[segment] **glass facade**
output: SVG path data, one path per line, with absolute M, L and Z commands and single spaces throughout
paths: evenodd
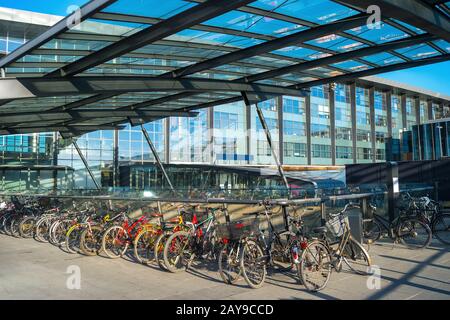
M 441 120 L 436 122 L 413 126 L 412 131 L 412 142 L 413 140 L 412 148 L 414 160 L 437 160 L 446 157 L 450 157 L 450 120 Z
M 311 153 L 312 163 L 319 165 L 332 165 L 331 146 L 331 128 L 329 94 L 329 86 L 311 87 Z

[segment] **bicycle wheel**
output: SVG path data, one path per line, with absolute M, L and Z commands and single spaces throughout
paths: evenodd
M 154 255 L 155 261 L 162 270 L 167 270 L 167 267 L 165 266 L 164 259 L 163 254 L 164 256 L 164 247 L 167 240 L 171 234 L 174 234 L 171 232 L 167 232 L 160 234 L 155 242 L 154 249 Z
M 98 254 L 101 249 L 103 229 L 103 227 L 96 225 L 87 227 L 81 232 L 80 237 L 80 250 L 82 254 L 90 256 L 94 256 Z
M 218 265 L 219 273 L 223 281 L 228 284 L 233 284 L 237 282 L 240 278 L 242 273 L 240 265 L 239 256 L 241 247 L 239 241 L 231 244 L 229 243 L 223 245 L 220 251 L 218 258 Z
M 295 238 L 295 234 L 289 231 L 286 231 L 279 234 L 280 239 L 281 243 L 275 240 L 272 244 L 271 252 L 273 261 L 273 266 L 277 271 L 282 272 L 286 272 L 291 271 L 294 267 L 294 263 L 292 255 L 292 245 L 298 240 Z
M 267 274 L 266 267 L 266 258 L 263 251 L 261 247 L 256 241 L 252 240 L 247 240 L 244 245 L 241 252 L 240 258 L 240 266 L 242 274 L 245 280 L 250 287 L 255 289 L 263 286 Z
M 19 232 L 21 237 L 25 238 L 29 238 L 33 237 L 34 233 L 35 225 L 36 221 L 36 217 L 32 216 L 31 216 L 24 218 L 21 222 L 19 226 Z
M 48 218 L 41 218 L 36 224 L 35 235 L 35 239 L 40 242 L 49 242 L 49 234 L 50 222 Z
M 370 275 L 371 258 L 369 254 L 361 244 L 352 238 L 350 238 L 344 248 L 342 254 L 344 261 L 351 270 L 356 273 L 360 275 Z
M 65 243 L 66 235 L 68 231 L 72 224 L 72 220 L 63 220 L 61 221 L 57 221 L 53 228 L 52 229 L 51 236 L 53 243 L 57 246 L 61 247 Z
M 165 244 L 163 257 L 165 266 L 167 270 L 174 273 L 177 272 L 187 270 L 195 257 L 192 246 L 192 233 L 184 231 L 179 231 L 169 236 Z
M 5 234 L 11 236 L 12 236 L 11 227 L 11 223 L 17 216 L 17 214 L 10 214 L 4 221 L 4 226 Z
M 426 247 L 430 244 L 432 236 L 431 230 L 428 225 L 416 219 L 408 219 L 402 221 L 399 225 L 397 229 L 397 238 L 406 246 L 411 249 L 421 249 Z
M 332 267 L 331 257 L 327 247 L 320 241 L 314 240 L 309 242 L 306 248 L 302 252 L 298 269 L 300 274 L 299 275 L 306 289 L 313 292 L 319 291 L 325 288 L 330 278 Z
M 22 220 L 23 216 L 17 216 L 11 220 L 10 223 L 10 231 L 11 235 L 17 238 L 20 237 L 20 229 L 19 231 L 20 224 Z
M 382 230 L 380 223 L 375 220 L 373 220 L 367 228 L 364 228 L 363 234 L 364 242 L 367 243 L 374 243 L 380 239 L 381 238 Z
M 70 253 L 74 254 L 79 252 L 80 248 L 79 249 L 80 241 L 80 236 L 83 229 L 82 225 L 80 224 L 76 224 L 72 226 L 71 226 L 67 232 L 66 234 L 65 241 L 65 246 L 64 246 L 68 253 Z
M 123 256 L 128 248 L 129 244 L 129 238 L 128 234 L 124 228 L 120 226 L 113 226 L 108 229 L 105 232 L 102 239 L 102 249 L 108 257 L 113 259 L 118 258 Z
M 432 232 L 440 242 L 446 245 L 450 245 L 450 214 L 441 214 L 439 215 L 438 215 L 433 224 L 432 228 Z
M 134 255 L 137 261 L 144 264 L 149 263 L 153 259 L 154 255 L 154 247 L 156 239 L 159 235 L 158 230 L 148 226 L 140 232 L 136 237 L 134 241 Z

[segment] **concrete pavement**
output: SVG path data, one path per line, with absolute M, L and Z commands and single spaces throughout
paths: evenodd
M 228 285 L 223 283 L 214 265 L 195 265 L 191 271 L 174 274 L 162 271 L 156 265 L 144 266 L 126 259 L 113 260 L 102 257 L 88 257 L 80 255 L 70 255 L 49 244 L 39 243 L 32 239 L 18 239 L 0 234 L 0 299 L 215 299 L 405 299 L 450 299 L 450 251 L 434 240 L 431 248 L 419 251 L 408 250 L 399 245 L 394 246 L 389 242 L 371 246 L 370 251 L 374 264 L 381 267 L 380 287 L 368 289 L 367 278 L 349 272 L 333 273 L 327 288 L 319 293 L 309 293 L 298 283 L 294 274 L 270 274 L 263 288 L 254 290 L 247 287 L 243 280 L 236 285 Z M 66 273 L 73 266 L 79 267 L 81 274 L 81 289 L 68 289 L 66 283 L 71 274 Z

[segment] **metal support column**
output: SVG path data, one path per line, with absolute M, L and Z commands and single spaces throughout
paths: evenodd
M 251 105 L 249 105 L 245 104 L 245 112 L 246 124 L 245 129 L 246 127 L 246 134 L 245 132 L 246 138 L 246 150 L 247 164 L 251 164 Z
M 274 159 L 278 169 L 278 171 L 285 185 L 290 197 L 290 188 L 282 167 L 277 154 L 276 150 L 274 149 L 273 142 L 271 136 L 270 131 L 264 117 L 262 110 L 258 105 L 258 103 L 255 103 L 256 110 L 260 121 L 265 133 L 267 141 L 272 153 Z M 245 92 L 242 93 L 242 94 L 244 101 L 247 106 L 250 106 L 251 104 Z
M 285 163 L 284 162 L 284 145 L 283 147 L 284 141 L 284 134 L 283 136 L 284 129 L 283 108 L 283 97 L 282 96 L 278 97 L 277 97 L 276 101 L 278 116 L 278 122 L 279 142 L 279 149 L 278 147 L 279 153 L 279 159 L 281 164 Z
M 406 131 L 407 127 L 407 96 L 406 94 L 402 94 L 401 97 L 401 103 L 402 121 L 402 133 Z
M 385 91 L 386 99 L 387 117 L 388 135 L 389 138 L 392 138 L 392 93 L 391 91 L 387 91 L 386 93 Z
M 72 143 L 74 146 L 83 163 L 89 174 L 95 185 L 97 190 L 101 190 L 101 187 L 95 178 L 95 177 L 88 164 L 86 159 L 82 153 L 75 139 L 73 137 L 72 139 Z
M 335 88 L 336 84 L 332 82 L 329 86 L 329 97 L 330 119 L 330 127 L 331 147 L 331 151 L 332 165 L 336 165 L 336 132 L 335 127 L 336 129 L 335 112 Z
M 420 97 L 416 97 L 418 96 L 414 97 L 415 114 L 416 120 L 416 125 L 420 125 L 421 123 L 420 114 L 421 116 L 420 109 Z
M 168 117 L 164 120 L 164 128 L 165 132 L 164 137 L 165 150 L 164 148 L 165 154 L 165 163 L 168 164 L 170 163 L 170 119 L 172 118 Z
M 307 159 L 307 163 L 308 165 L 312 165 L 312 156 L 311 135 L 311 97 L 312 96 L 308 95 L 305 98 L 305 108 L 306 128 L 305 126 L 306 132 L 306 138 L 307 142 L 306 145 Z
M 351 116 L 351 121 L 352 125 L 351 130 L 352 131 L 351 135 L 352 139 L 353 159 L 353 163 L 356 164 L 357 162 L 357 127 L 356 106 L 356 84 L 354 83 L 350 85 L 350 94 Z
M 374 107 L 375 101 L 375 95 L 374 97 L 375 92 L 375 88 L 373 87 L 372 86 L 369 90 L 369 102 L 370 118 L 371 134 L 370 132 L 371 140 L 372 158 L 372 162 L 375 163 L 376 161 L 376 154 L 377 156 L 376 149 L 376 133 L 375 112 L 375 105 Z
M 52 165 L 56 167 L 54 168 L 53 173 L 53 190 L 56 191 L 57 189 L 58 174 L 58 170 L 56 168 L 58 165 L 58 154 L 59 150 L 58 139 L 58 132 L 54 132 L 53 135 L 53 158 Z
M 149 135 L 147 131 L 143 125 L 141 123 L 141 130 L 147 142 L 156 161 L 163 174 L 163 175 L 168 183 L 170 188 L 174 193 L 176 191 L 175 190 L 169 177 L 168 176 L 166 171 L 161 161 L 157 151 L 152 141 L 151 140 Z
M 215 150 L 214 145 L 214 109 L 215 108 L 212 107 L 208 108 L 207 119 L 208 123 L 207 126 L 209 142 L 210 160 L 210 164 L 214 165 L 216 162 Z
M 427 103 L 427 111 L 428 119 L 426 120 L 434 120 L 433 111 L 433 102 L 432 100 L 428 100 Z
M 113 135 L 114 140 L 113 145 L 113 187 L 119 187 L 120 185 L 119 164 L 119 133 L 118 129 L 115 129 Z

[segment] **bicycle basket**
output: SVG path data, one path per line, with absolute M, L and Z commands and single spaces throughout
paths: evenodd
M 349 225 L 348 222 L 348 216 L 339 215 L 331 219 L 327 222 L 326 223 L 326 227 L 333 236 L 338 237 L 342 236 L 344 232 L 345 228 L 345 224 Z
M 219 238 L 232 240 L 236 240 L 253 235 L 259 232 L 259 219 L 249 218 L 251 219 L 243 219 L 225 224 L 218 225 L 216 229 L 216 234 Z

